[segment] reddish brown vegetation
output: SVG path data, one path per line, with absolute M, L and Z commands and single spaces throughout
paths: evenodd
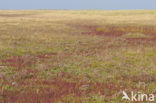
M 148 42 L 152 41 L 156 41 L 156 37 L 152 37 L 154 38 L 126 38 L 127 41 L 144 41 Z
M 146 35 L 152 36 L 152 38 L 126 38 L 127 41 L 140 41 L 138 40 L 143 41 L 155 41 L 156 39 L 156 29 L 152 26 L 112 26 L 108 25 L 108 26 L 83 26 L 81 27 L 83 28 L 89 31 L 90 32 L 83 32 L 80 34 L 87 35 L 97 35 L 111 37 L 120 37 L 125 34 L 130 33 L 142 33 Z
M 48 59 L 52 57 L 50 56 L 57 55 L 57 53 L 56 53 L 45 53 L 47 54 L 42 54 L 35 56 L 41 59 Z
M 28 103 L 26 102 L 33 103 L 42 103 L 40 102 L 49 103 L 55 103 L 55 101 L 62 101 L 63 103 L 67 103 L 70 101 L 66 101 L 62 99 L 65 98 L 67 98 L 67 96 L 79 97 L 80 98 L 84 96 L 88 96 L 91 94 L 100 94 L 106 96 L 111 96 L 115 93 L 121 92 L 119 91 L 123 89 L 124 89 L 123 83 L 121 84 L 111 82 L 105 83 L 95 82 L 91 82 L 85 83 L 87 82 L 81 82 L 81 80 L 82 79 L 78 78 L 73 81 L 67 81 L 65 80 L 61 77 L 57 77 L 57 78 L 50 80 L 36 80 L 38 81 L 33 80 L 23 81 L 24 82 L 28 82 L 23 84 L 27 84 L 25 85 L 30 86 L 25 89 L 27 90 L 22 92 L 22 88 L 20 91 L 13 92 L 15 91 L 4 91 L 3 98 L 3 100 L 7 101 L 11 101 L 11 103 L 22 102 Z M 31 87 L 30 82 L 34 84 Z M 64 74 L 62 75 L 70 75 L 68 74 L 62 73 Z M 80 101 L 76 102 L 78 103 L 82 102 Z M 24 83 L 20 82 L 22 83 L 20 86 L 22 86 L 22 84 Z
M 116 30 L 115 31 L 115 27 L 109 27 L 107 28 L 111 31 L 101 31 L 103 30 L 99 31 L 96 29 L 99 27 L 89 27 L 91 26 L 87 27 L 90 31 L 88 32 L 82 32 L 82 34 L 89 35 L 100 35 L 112 37 L 119 37 L 124 33 L 122 31 Z
M 2 63 L 7 66 L 19 68 L 27 66 L 30 66 L 36 63 L 37 60 L 50 59 L 53 55 L 57 55 L 57 53 L 47 53 L 43 54 L 35 55 L 31 55 L 17 56 L 12 57 L 9 59 L 1 60 Z
M 1 95 L 2 99 L 0 99 L 4 102 L 11 101 L 11 103 L 21 102 L 38 103 L 43 103 L 41 102 L 48 103 L 53 103 L 56 101 L 61 101 L 64 103 L 68 103 L 69 101 L 62 100 L 64 99 L 62 98 L 66 98 L 68 95 L 78 97 L 88 96 L 91 94 L 99 94 L 107 96 L 112 96 L 114 92 L 118 92 L 125 87 L 124 86 L 124 85 L 111 82 L 84 82 L 80 80 L 83 78 L 80 78 L 74 75 L 67 73 L 63 72 L 59 72 L 58 75 L 50 80 L 42 80 L 33 74 L 37 73 L 36 69 L 24 69 L 26 70 L 19 72 L 21 73 L 20 77 L 15 75 L 15 81 L 16 79 L 18 80 L 17 85 L 13 85 L 19 88 L 15 91 L 4 90 L 2 94 Z M 57 55 L 54 53 L 47 53 L 49 54 L 44 54 L 33 56 L 21 56 L 13 57 L 10 59 L 2 60 L 2 64 L 3 63 L 7 66 L 9 66 L 17 68 L 17 70 L 26 66 L 29 66 L 35 63 L 36 61 L 36 59 L 48 59 L 53 55 Z M 72 79 L 72 81 L 68 81 L 65 79 Z M 7 83 L 8 85 L 12 85 L 13 84 Z M 80 103 L 81 100 L 80 100 L 76 103 Z M 23 88 L 25 88 L 23 92 L 22 93 Z

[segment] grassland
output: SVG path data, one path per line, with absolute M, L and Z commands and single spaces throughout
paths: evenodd
M 121 101 L 122 93 L 121 91 L 125 90 L 126 92 L 135 91 L 140 91 L 144 93 L 151 93 L 156 94 L 156 11 L 152 10 L 138 10 L 130 11 L 126 10 L 120 11 L 98 11 L 94 10 L 90 11 L 83 10 L 79 11 L 51 10 L 21 11 L 0 11 L 0 103 L 125 103 L 129 101 Z

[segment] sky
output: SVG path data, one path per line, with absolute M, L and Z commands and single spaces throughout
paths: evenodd
M 19 9 L 23 10 L 28 9 L 59 9 L 76 10 L 91 9 L 91 10 L 95 9 L 106 10 L 116 10 L 133 9 L 156 9 L 156 0 L 0 0 L 0 8 L 1 10 L 5 9 L 7 10 L 14 9 L 12 10 Z

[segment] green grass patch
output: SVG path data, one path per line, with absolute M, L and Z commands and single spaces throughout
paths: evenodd
M 128 33 L 124 35 L 123 36 L 123 37 L 130 38 L 151 38 L 151 36 L 143 34 L 144 33 Z

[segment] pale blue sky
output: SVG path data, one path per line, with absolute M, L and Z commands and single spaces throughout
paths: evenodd
M 0 9 L 97 9 L 112 10 L 129 9 L 156 9 L 156 0 L 0 0 Z

